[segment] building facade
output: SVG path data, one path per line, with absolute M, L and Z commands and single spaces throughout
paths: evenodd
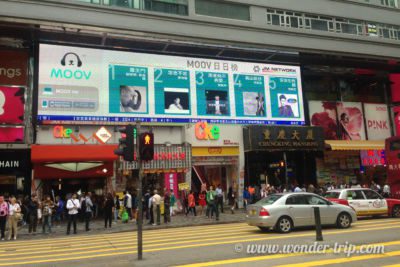
M 120 138 L 115 127 L 132 123 L 139 117 L 147 128 L 155 132 L 159 163 L 147 167 L 147 187 L 152 188 L 170 187 L 175 190 L 178 184 L 186 183 L 197 192 L 207 184 L 221 184 L 226 192 L 231 186 L 240 193 L 246 185 L 294 183 L 314 184 L 384 181 L 385 163 L 381 158 L 385 138 L 397 134 L 397 99 L 393 98 L 400 89 L 400 9 L 398 0 L 299 1 L 279 0 L 226 1 L 204 0 L 134 0 L 38 1 L 0 0 L 0 45 L 5 52 L 9 50 L 25 53 L 25 58 L 7 53 L 5 63 L 0 63 L 1 87 L 5 95 L 22 86 L 22 112 L 25 118 L 17 122 L 1 119 L 1 132 L 12 137 L 1 141 L 1 150 L 7 153 L 16 148 L 26 150 L 29 157 L 24 173 L 13 174 L 14 181 L 0 175 L 0 191 L 10 191 L 12 186 L 16 193 L 26 193 L 18 181 L 24 175 L 24 184 L 33 191 L 66 190 L 121 191 L 126 188 L 135 188 L 135 167 L 120 162 L 111 152 Z M 275 142 L 275 146 L 246 150 L 243 133 L 250 124 L 272 125 L 271 133 L 283 124 L 291 124 L 300 127 L 322 127 L 326 147 L 312 150 L 296 147 L 290 141 L 284 149 Z M 162 98 L 166 106 L 148 103 L 146 110 L 135 106 L 133 111 L 123 110 L 119 103 L 110 101 L 131 90 L 142 96 L 148 87 L 155 103 Z M 224 114 L 222 100 L 254 97 L 255 117 L 264 117 L 258 121 L 239 118 L 251 116 L 247 108 L 232 104 Z M 27 77 L 23 83 L 4 81 L 2 77 L 21 77 L 6 64 L 13 59 L 27 72 L 20 75 Z M 205 90 L 213 98 L 218 97 L 217 104 L 208 104 L 209 99 L 205 96 L 205 111 L 192 90 Z M 104 105 L 112 113 L 133 113 L 118 121 L 95 113 Z M 139 82 L 141 78 L 156 81 L 162 79 L 169 82 L 162 89 L 164 94 L 157 94 L 159 87 Z M 198 82 L 198 72 L 211 76 L 218 89 L 212 89 L 212 78 L 202 88 Z M 118 93 L 110 94 L 106 104 L 101 101 L 104 86 L 118 88 Z M 196 103 L 196 107 L 188 113 L 177 112 L 173 105 L 190 106 Z M 85 101 L 71 102 L 72 94 L 85 96 Z M 212 110 L 223 115 L 220 120 L 207 117 Z M 247 94 L 237 95 L 242 83 L 248 90 Z M 168 120 L 170 114 L 192 119 Z M 52 99 L 52 94 L 65 94 L 61 101 Z M 156 70 L 161 67 L 171 69 L 166 75 Z M 292 88 L 298 91 L 297 97 L 289 97 Z M 290 104 L 291 110 L 283 108 L 283 100 Z M 275 137 L 263 135 L 264 143 L 280 135 Z M 75 111 L 71 117 L 66 116 L 68 108 Z M 281 119 L 290 114 L 299 119 Z M 282 91 L 273 94 L 274 85 Z M 218 76 L 213 78 L 218 64 Z M 84 188 L 79 187 L 85 178 Z M 102 64 L 104 69 L 95 67 Z

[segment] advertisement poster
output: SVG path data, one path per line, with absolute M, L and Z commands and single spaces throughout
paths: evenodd
M 0 143 L 8 143 L 23 142 L 24 140 L 24 128 L 22 127 L 0 127 Z
M 124 124 L 138 120 L 153 123 L 195 123 L 201 120 L 211 123 L 234 124 L 268 124 L 305 125 L 300 67 L 292 66 L 184 57 L 76 47 L 40 44 L 39 55 L 38 121 L 41 124 Z
M 366 125 L 367 130 L 368 140 L 384 140 L 391 136 L 389 116 L 388 109 L 387 105 L 383 104 L 364 104 L 364 108 Z
M 363 119 L 362 104 L 355 102 L 338 102 L 337 105 L 338 118 L 339 132 L 339 139 L 344 140 L 366 140 L 365 135 Z
M 337 132 L 338 130 L 337 119 L 336 102 L 322 101 L 309 101 L 309 108 L 310 120 L 311 126 L 318 126 L 322 127 L 324 131 L 324 135 L 326 140 L 337 140 L 338 136 Z
M 28 64 L 29 52 L 26 50 L 0 50 L 0 84 L 7 85 L 26 86 L 28 82 Z
M 249 116 L 262 117 L 266 117 L 265 95 L 265 91 L 264 76 L 246 75 L 233 74 L 234 82 L 235 99 L 236 107 L 236 112 L 237 116 L 244 117 Z
M 24 89 L 19 87 L 10 87 L 0 86 L 0 124 L 23 124 L 24 118 Z
M 298 94 L 297 81 L 296 79 L 280 77 L 271 77 L 269 82 L 271 101 L 272 118 L 297 118 L 300 116 L 299 111 L 299 98 Z
M 400 136 L 400 106 L 395 106 L 394 108 L 393 106 L 394 122 L 394 126 L 396 131 L 394 132 L 396 132 L 396 136 Z

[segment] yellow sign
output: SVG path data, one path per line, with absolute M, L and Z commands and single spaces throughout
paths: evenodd
M 239 147 L 192 147 L 192 156 L 235 156 L 239 155 Z
M 187 183 L 179 183 L 178 186 L 179 190 L 189 190 L 189 184 Z

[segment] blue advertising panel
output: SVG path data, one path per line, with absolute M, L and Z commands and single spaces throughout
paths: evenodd
M 165 114 L 172 115 L 184 115 L 186 116 L 191 115 L 190 90 L 190 78 L 189 71 L 184 70 L 164 69 L 154 69 L 154 76 L 155 113 L 165 115 Z
M 153 123 L 195 123 L 199 121 L 207 121 L 211 123 L 240 124 L 274 124 L 305 125 L 300 67 L 292 66 L 186 57 L 116 51 L 77 47 L 41 44 L 39 51 L 39 79 L 37 121 L 42 124 L 122 124 L 138 121 Z
M 230 116 L 229 86 L 228 75 L 225 73 L 199 72 L 196 72 L 196 83 L 197 103 L 197 107 L 198 115 L 217 116 Z
M 266 117 L 265 96 L 265 85 L 263 76 L 255 75 L 247 75 L 233 74 L 234 83 L 234 87 L 236 108 L 236 115 L 239 117 Z

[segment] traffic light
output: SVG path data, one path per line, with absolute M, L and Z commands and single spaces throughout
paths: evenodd
M 145 132 L 147 133 L 142 133 L 140 136 L 140 156 L 141 160 L 145 161 L 149 161 L 153 160 L 154 154 L 154 134 L 149 132 Z
M 117 156 L 122 156 L 125 161 L 134 161 L 134 138 L 136 134 L 136 129 L 131 125 L 129 125 L 124 128 L 120 128 L 118 131 L 122 134 L 122 138 L 119 139 L 119 148 L 115 150 L 114 149 L 114 154 L 119 155 Z

